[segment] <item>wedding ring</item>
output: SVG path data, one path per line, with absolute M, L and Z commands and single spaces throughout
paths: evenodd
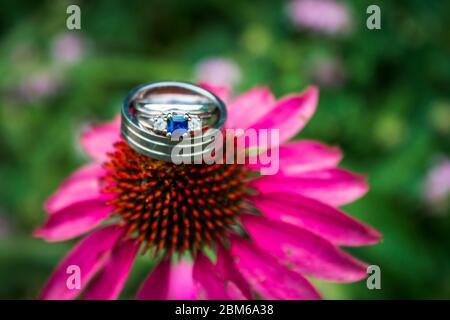
M 164 161 L 172 161 L 172 150 L 180 142 L 178 138 L 181 136 L 184 144 L 190 144 L 192 151 L 183 154 L 183 157 L 191 158 L 200 156 L 204 153 L 209 151 L 207 147 L 215 130 L 221 130 L 226 120 L 226 109 L 224 103 L 210 91 L 190 83 L 174 81 L 164 81 L 146 84 L 133 89 L 127 96 L 122 107 L 121 120 L 121 133 L 128 145 L 137 151 L 147 156 Z

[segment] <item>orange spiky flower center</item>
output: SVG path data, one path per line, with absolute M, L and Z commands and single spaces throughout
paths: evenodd
M 122 219 L 121 223 L 127 228 L 128 234 L 144 244 L 147 249 L 154 249 L 156 253 L 162 250 L 169 253 L 189 251 L 194 254 L 198 250 L 217 241 L 221 241 L 226 232 L 233 226 L 243 206 L 243 196 L 246 190 L 244 181 L 247 173 L 243 165 L 231 164 L 206 164 L 178 165 L 149 158 L 135 151 L 122 141 L 115 144 L 115 151 L 109 154 L 109 160 L 104 163 L 104 168 L 108 171 L 102 180 L 104 184 L 103 190 L 117 195 L 108 203 L 114 206 L 114 213 Z

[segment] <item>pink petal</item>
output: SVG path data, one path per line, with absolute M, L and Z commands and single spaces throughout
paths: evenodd
M 315 171 L 307 172 L 288 177 L 283 175 L 263 176 L 251 181 L 250 185 L 263 194 L 278 192 L 283 192 L 293 195 L 301 195 L 315 199 L 333 206 L 338 206 L 350 203 L 363 196 L 368 190 L 368 186 L 363 177 L 342 169 L 326 169 Z
M 245 129 L 252 125 L 268 113 L 276 106 L 274 97 L 269 89 L 265 87 L 259 87 L 250 90 L 234 99 L 228 106 L 227 126 L 228 128 Z
M 170 270 L 171 263 L 170 259 L 166 258 L 159 263 L 153 270 L 145 281 L 139 290 L 137 297 L 137 299 L 142 300 L 162 300 L 167 299 L 169 292 Z
M 318 100 L 318 89 L 315 87 L 310 87 L 302 93 L 297 95 L 287 96 L 277 102 L 272 111 L 268 113 L 251 126 L 252 128 L 257 130 L 262 129 L 279 129 L 279 144 L 283 144 L 298 133 L 307 123 L 314 113 L 315 111 Z M 268 147 L 263 145 L 261 140 L 258 147 L 264 149 Z M 274 141 L 271 147 L 276 145 Z
M 224 102 L 226 102 L 229 100 L 230 92 L 230 88 L 229 88 L 225 86 L 214 85 L 209 83 L 204 82 L 200 82 L 199 85 L 200 86 L 205 89 L 209 91 L 218 97 Z
M 270 299 L 320 299 L 320 296 L 312 285 L 300 274 L 292 271 L 278 263 L 273 257 L 264 252 L 247 240 L 236 236 L 231 236 L 231 253 L 235 260 L 236 265 L 244 277 L 250 284 L 263 298 Z
M 115 225 L 101 229 L 91 234 L 79 242 L 77 246 L 73 248 L 58 266 L 48 281 L 41 294 L 40 299 L 54 300 L 73 299 L 80 294 L 81 291 L 85 289 L 89 282 L 95 274 L 104 264 L 107 259 L 109 254 L 123 233 L 123 229 Z M 69 289 L 67 285 L 70 276 L 67 272 L 69 266 L 78 266 L 80 271 L 81 281 L 81 289 Z
M 90 200 L 79 202 L 64 208 L 50 215 L 44 225 L 33 232 L 34 236 L 41 237 L 48 241 L 60 241 L 73 238 L 91 230 L 97 226 L 104 220 L 109 217 L 114 207 L 105 205 L 106 199 L 101 199 Z
M 45 208 L 49 214 L 53 214 L 53 213 L 78 202 L 100 198 L 101 194 L 101 190 L 99 180 L 105 173 L 105 171 L 100 164 L 95 163 L 93 164 L 85 165 L 76 171 L 65 181 L 62 184 L 58 189 L 45 203 Z
M 201 253 L 199 253 L 196 258 L 193 270 L 193 280 L 199 284 L 198 289 L 198 297 L 202 299 L 213 300 L 227 300 L 231 299 L 226 289 L 225 282 L 221 277 L 218 271 L 207 257 Z
M 326 239 L 336 245 L 342 245 L 355 246 L 371 244 L 378 242 L 381 236 L 379 232 L 372 228 L 345 214 L 342 211 L 313 199 L 297 195 L 293 197 L 287 194 L 277 193 L 273 193 L 260 196 L 251 197 L 253 204 L 267 217 L 296 225 L 308 230 Z
M 129 239 L 117 245 L 114 249 L 109 260 L 99 275 L 95 278 L 83 297 L 83 299 L 90 300 L 110 300 L 117 299 L 126 281 L 139 247 L 138 243 L 131 239 Z
M 191 300 L 196 299 L 196 290 L 192 276 L 193 266 L 192 262 L 188 262 L 183 260 L 173 263 L 167 258 L 166 258 L 160 262 L 144 282 L 139 291 L 137 297 L 140 300 Z
M 244 278 L 236 267 L 229 253 L 222 245 L 218 245 L 217 254 L 217 260 L 216 267 L 221 274 L 223 279 L 231 282 L 235 284 L 242 294 L 246 299 L 253 299 L 253 297 L 250 286 Z
M 342 160 L 342 154 L 339 148 L 325 145 L 315 141 L 307 140 L 293 142 L 280 146 L 279 151 L 279 165 L 278 165 L 280 174 L 289 176 L 309 171 L 335 167 Z M 257 164 L 247 166 L 251 169 L 256 170 L 266 166 L 266 165 Z
M 99 162 L 103 162 L 108 159 L 107 153 L 114 151 L 113 144 L 116 142 L 120 141 L 120 117 L 116 117 L 112 122 L 92 127 L 81 135 L 80 143 L 88 155 Z
M 268 219 L 260 216 L 246 214 L 241 216 L 241 220 L 252 239 L 258 246 L 278 258 L 286 265 L 292 266 L 293 269 L 302 273 L 306 273 L 319 278 L 342 282 L 350 282 L 362 279 L 367 276 L 366 269 L 367 266 L 336 247 L 327 241 L 308 231 L 290 224 Z

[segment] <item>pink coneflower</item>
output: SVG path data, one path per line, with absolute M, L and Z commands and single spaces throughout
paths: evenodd
M 425 199 L 430 207 L 436 212 L 439 213 L 447 211 L 450 205 L 450 159 L 447 158 L 442 160 L 433 167 L 428 174 L 426 178 L 424 191 Z
M 61 83 L 57 76 L 50 71 L 44 71 L 32 74 L 25 79 L 23 81 L 19 86 L 18 91 L 20 97 L 30 102 L 45 99 L 55 94 L 61 86 Z
M 197 81 L 210 83 L 214 85 L 232 87 L 240 82 L 241 78 L 241 72 L 239 67 L 233 60 L 225 58 L 219 57 L 215 57 L 213 58 L 208 58 L 203 60 L 198 63 L 195 69 L 195 77 Z
M 336 167 L 343 156 L 339 149 L 309 140 L 288 142 L 313 116 L 318 99 L 318 90 L 312 86 L 302 93 L 289 95 L 277 101 L 266 87 L 255 88 L 234 99 L 229 99 L 224 90 L 204 84 L 228 103 L 228 128 L 280 129 L 280 172 L 272 176 L 256 176 L 257 165 L 177 165 L 148 158 L 131 149 L 120 139 L 119 120 L 96 127 L 82 135 L 81 144 L 94 161 L 73 173 L 44 205 L 49 215 L 45 224 L 34 233 L 49 241 L 64 241 L 90 232 L 60 263 L 41 293 L 42 299 L 114 299 L 118 297 L 139 250 L 154 256 L 158 263 L 136 294 L 138 299 L 251 299 L 259 296 L 268 299 L 319 299 L 319 294 L 306 277 L 314 277 L 340 282 L 354 282 L 366 277 L 366 265 L 343 251 L 339 246 L 358 246 L 376 243 L 380 237 L 379 232 L 347 215 L 337 208 L 361 197 L 369 188 L 362 177 Z M 67 289 L 67 268 L 72 264 L 81 269 L 81 290 Z
M 306 29 L 329 34 L 336 34 L 345 32 L 349 30 L 351 23 L 351 16 L 347 6 L 338 1 L 332 0 L 292 0 L 287 7 L 287 13 L 295 25 L 302 29 Z
M 54 39 L 52 46 L 52 55 L 56 62 L 69 63 L 74 63 L 80 61 L 84 55 L 86 51 L 86 47 L 85 42 L 82 37 L 74 33 L 65 32 L 59 35 Z

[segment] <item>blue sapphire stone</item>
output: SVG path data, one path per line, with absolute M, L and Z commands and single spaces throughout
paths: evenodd
M 188 131 L 188 120 L 182 115 L 174 115 L 168 119 L 167 128 L 168 133 L 172 133 L 177 130 L 182 130 L 182 134 L 183 133 Z

